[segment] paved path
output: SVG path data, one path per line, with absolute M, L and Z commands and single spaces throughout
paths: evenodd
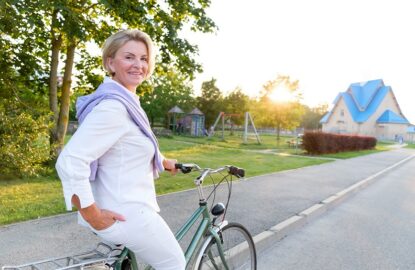
M 376 182 L 371 185 L 323 216 L 275 244 L 260 256 L 258 269 L 310 270 L 329 270 L 333 269 L 344 270 L 366 270 L 415 269 L 415 259 L 414 255 L 415 239 L 414 229 L 415 225 L 415 179 L 413 175 L 415 168 L 415 158 L 399 166 L 399 167 L 379 177 Z
M 265 231 L 277 224 L 363 179 L 375 174 L 392 165 L 412 155 L 415 150 L 403 149 L 394 150 L 346 160 L 338 160 L 330 163 L 250 178 L 234 183 L 231 202 L 228 213 L 228 220 L 236 220 L 245 225 L 254 236 Z M 20 263 L 44 258 L 50 256 L 58 256 L 75 253 L 92 248 L 98 240 L 92 233 L 76 225 L 76 218 L 74 214 L 67 214 L 38 220 L 0 227 L 0 265 Z M 186 218 L 197 206 L 197 192 L 192 190 L 157 197 L 162 210 L 161 214 L 175 231 Z M 218 194 L 219 200 L 224 194 Z

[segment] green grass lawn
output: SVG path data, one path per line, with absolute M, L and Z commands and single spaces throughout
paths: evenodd
M 201 144 L 189 143 L 172 139 L 162 138 L 159 140 L 161 149 L 165 156 L 169 158 L 174 158 L 183 163 L 196 163 L 203 167 L 209 167 L 213 168 L 225 165 L 234 165 L 245 169 L 247 177 L 279 171 L 324 163 L 329 161 L 321 159 L 313 159 L 301 157 L 286 157 L 270 154 L 265 154 L 241 150 L 235 146 L 231 147 L 219 147 L 211 143 Z M 65 210 L 60 181 L 50 172 L 50 176 L 25 179 L 20 179 L 0 180 L 0 224 L 7 224 L 15 222 L 63 213 Z M 157 194 L 163 194 L 192 188 L 194 187 L 193 178 L 197 175 L 193 173 L 185 175 L 179 174 L 172 176 L 168 173 L 163 173 L 156 183 Z M 205 184 L 210 184 L 209 181 Z
M 415 144 L 413 143 L 408 143 L 406 147 L 406 148 L 410 148 L 415 149 Z
M 258 144 L 255 136 L 251 135 L 249 136 L 246 145 L 243 141 L 243 136 L 241 132 L 235 132 L 234 135 L 229 135 L 229 133 L 226 133 L 224 139 L 222 139 L 221 134 L 218 133 L 214 136 L 209 138 L 207 137 L 196 137 L 174 136 L 173 139 L 179 141 L 183 141 L 207 145 L 213 145 L 226 148 L 246 149 L 253 150 L 261 150 L 270 149 L 276 152 L 282 153 L 297 154 L 302 154 L 303 150 L 293 147 L 289 147 L 287 142 L 293 139 L 293 137 L 287 136 L 280 136 L 280 139 L 278 141 L 276 135 L 260 135 L 261 144 Z
M 0 182 L 0 224 L 5 224 L 52 215 L 65 212 L 65 208 L 62 193 L 61 183 L 53 176 L 43 177 L 24 179 L 2 180 Z

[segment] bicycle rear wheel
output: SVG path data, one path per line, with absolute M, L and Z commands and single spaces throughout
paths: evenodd
M 222 247 L 227 264 L 230 270 L 233 269 L 256 270 L 257 260 L 255 246 L 252 237 L 246 228 L 237 223 L 229 223 L 218 233 L 220 237 Z M 197 270 L 221 269 L 225 269 L 219 254 L 218 246 L 215 239 L 212 239 L 203 251 L 203 254 Z

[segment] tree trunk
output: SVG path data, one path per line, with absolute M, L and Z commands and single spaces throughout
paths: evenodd
M 69 39 L 67 42 L 67 55 L 63 80 L 62 90 L 59 115 L 57 127 L 57 137 L 56 154 L 60 153 L 64 145 L 64 139 L 66 134 L 68 123 L 69 118 L 70 96 L 71 83 L 72 71 L 74 62 L 74 58 L 76 46 L 76 41 Z
M 278 123 L 277 126 L 277 140 L 279 143 L 280 137 L 281 125 Z
M 55 149 L 55 145 L 57 141 L 57 126 L 59 114 L 58 105 L 57 91 L 58 83 L 58 77 L 59 55 L 62 43 L 62 38 L 60 34 L 57 38 L 55 32 L 54 27 L 57 22 L 57 14 L 58 10 L 54 10 L 52 15 L 51 32 L 52 45 L 51 52 L 50 74 L 49 83 L 49 104 L 50 110 L 52 114 L 51 118 L 52 126 L 49 133 L 50 135 L 49 139 L 50 143 L 50 154 L 52 159 L 54 158 L 56 153 Z
M 60 35 L 57 39 L 53 39 L 52 42 L 52 47 L 51 62 L 50 66 L 51 70 L 50 69 L 49 91 L 49 101 L 50 109 L 53 114 L 54 123 L 56 124 L 58 120 L 59 113 L 58 108 L 57 92 L 58 82 L 58 72 L 59 58 L 59 54 L 62 42 L 62 39 Z
M 57 126 L 59 115 L 57 94 L 58 80 L 58 76 L 59 54 L 62 42 L 61 36 L 54 38 L 54 33 L 52 33 L 52 49 L 50 69 L 49 88 L 49 102 L 50 110 L 52 113 L 51 119 L 52 123 L 52 126 L 50 130 L 50 150 L 51 158 L 55 157 L 55 151 L 54 147 L 57 141 Z

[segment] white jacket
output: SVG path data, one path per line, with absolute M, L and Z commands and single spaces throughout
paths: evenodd
M 144 204 L 158 212 L 160 210 L 156 200 L 156 196 L 153 176 L 152 161 L 155 151 L 151 142 L 141 131 L 131 118 L 123 104 L 118 101 L 109 99 L 98 104 L 88 115 L 62 151 L 56 164 L 56 168 L 62 182 L 67 211 L 72 209 L 71 198 L 75 194 L 79 197 L 82 209 L 96 202 L 99 208 L 114 210 L 124 203 L 137 203 Z M 89 182 L 90 162 L 98 159 L 99 164 L 96 181 Z

